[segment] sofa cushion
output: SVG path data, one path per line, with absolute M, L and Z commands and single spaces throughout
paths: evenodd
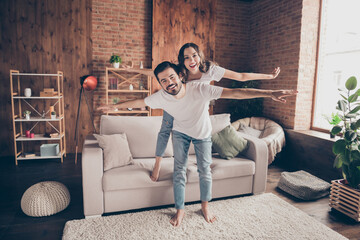
M 230 114 L 218 114 L 214 115 L 210 115 L 210 117 L 212 128 L 212 135 L 219 132 L 229 125 L 231 124 L 230 121 Z M 190 146 L 189 150 L 189 154 L 195 154 L 195 151 L 193 143 L 191 143 Z
M 129 144 L 130 150 L 132 154 L 133 158 L 143 158 L 154 157 L 155 155 L 157 136 L 161 126 L 162 120 L 162 116 L 110 116 L 102 115 L 100 125 L 100 134 L 109 134 L 126 133 Z M 173 156 L 172 143 L 170 138 L 166 149 L 163 157 Z
M 251 160 L 244 158 L 238 157 L 225 161 L 218 156 L 213 156 L 211 167 L 212 177 L 213 180 L 231 178 L 244 176 L 255 175 L 255 162 Z M 199 182 L 199 176 L 197 170 L 196 160 L 196 156 L 194 155 L 189 156 L 189 161 L 187 171 L 187 180 L 189 183 L 194 182 Z
M 103 179 L 103 191 L 113 191 L 125 189 L 138 189 L 150 187 L 156 187 L 167 186 L 172 185 L 173 158 L 164 158 L 162 162 L 159 181 L 153 182 L 150 178 L 150 176 L 155 159 L 153 158 L 148 158 L 146 159 L 134 159 L 134 164 L 122 167 L 114 168 L 108 171 L 104 172 Z
M 161 162 L 161 166 L 159 176 L 158 181 L 161 181 L 172 180 L 173 174 L 174 162 L 174 158 L 170 157 L 166 158 L 163 158 Z M 151 159 L 147 158 L 145 159 L 136 159 L 134 160 L 134 164 L 144 168 L 148 170 L 150 175 L 153 170 L 155 163 L 155 159 Z
M 121 134 L 102 135 L 94 134 L 94 136 L 98 142 L 99 146 L 103 149 L 104 155 L 104 171 L 110 170 L 115 167 L 119 167 L 134 163 L 132 157 L 129 147 L 127 139 L 126 134 L 123 133 Z
M 246 139 L 245 139 L 237 132 L 233 126 L 229 125 L 221 131 L 217 133 L 212 135 L 212 141 L 213 147 L 220 156 L 225 159 L 229 159 L 233 158 L 243 151 L 248 147 L 248 143 Z

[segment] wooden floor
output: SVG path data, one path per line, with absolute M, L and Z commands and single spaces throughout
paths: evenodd
M 68 156 L 62 165 L 59 160 L 33 161 L 22 161 L 16 167 L 13 160 L 5 158 L 0 159 L 0 189 L 1 193 L 0 204 L 0 239 L 35 239 L 39 240 L 47 239 L 52 240 L 61 239 L 63 229 L 65 224 L 68 220 L 84 218 L 82 207 L 82 195 L 81 162 L 75 165 L 73 156 Z M 299 201 L 279 190 L 276 187 L 281 173 L 284 169 L 271 165 L 268 173 L 267 192 L 273 193 L 316 219 L 331 228 L 350 239 L 360 239 L 360 224 L 345 216 L 340 213 L 330 210 L 327 197 L 316 201 L 307 202 Z M 28 187 L 41 181 L 59 181 L 67 186 L 71 195 L 71 202 L 68 208 L 61 212 L 52 216 L 37 218 L 29 217 L 24 214 L 21 209 L 20 202 L 22 195 Z

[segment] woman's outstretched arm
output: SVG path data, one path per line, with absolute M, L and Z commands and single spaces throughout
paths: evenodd
M 278 67 L 274 69 L 274 70 L 271 74 L 253 73 L 241 73 L 226 69 L 223 77 L 224 78 L 240 81 L 258 80 L 267 79 L 274 79 L 279 75 L 280 71 L 280 67 Z

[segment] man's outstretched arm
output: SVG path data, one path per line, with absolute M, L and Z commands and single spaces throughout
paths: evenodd
M 97 110 L 104 112 L 110 111 L 114 111 L 116 109 L 136 108 L 142 108 L 146 106 L 144 99 L 135 99 L 137 100 L 132 100 L 117 104 L 113 104 L 103 105 L 97 108 Z
M 242 99 L 263 98 L 271 98 L 272 100 L 285 103 L 286 102 L 285 98 L 291 96 L 293 96 L 297 94 L 297 90 L 266 90 L 249 88 L 235 89 L 224 88 L 220 98 L 225 99 Z

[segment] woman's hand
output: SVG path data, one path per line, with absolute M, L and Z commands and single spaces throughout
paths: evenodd
M 290 96 L 294 96 L 299 92 L 295 90 L 276 90 L 272 92 L 271 95 L 272 100 L 276 101 L 277 102 L 286 103 L 286 99 L 285 98 Z
M 280 67 L 276 67 L 278 68 L 275 68 L 273 72 L 271 74 L 273 79 L 275 79 L 280 73 Z

